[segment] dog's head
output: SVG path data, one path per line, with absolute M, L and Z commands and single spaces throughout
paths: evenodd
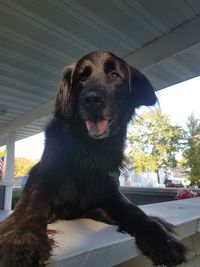
M 63 78 L 60 84 L 60 88 L 56 102 L 56 116 L 61 116 L 69 121 L 73 121 L 79 118 L 89 136 L 93 138 L 99 139 L 114 135 L 127 125 L 136 108 L 142 105 L 154 105 L 157 99 L 152 86 L 145 76 L 140 72 L 126 63 L 126 62 L 109 52 L 94 52 L 83 57 L 75 64 L 66 68 Z

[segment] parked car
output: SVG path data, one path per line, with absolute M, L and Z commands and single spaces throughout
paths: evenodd
M 171 178 L 169 179 L 165 179 L 164 183 L 166 187 L 172 187 L 181 188 L 185 186 L 182 184 L 180 179 Z

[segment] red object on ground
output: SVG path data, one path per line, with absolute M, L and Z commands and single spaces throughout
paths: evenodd
M 186 190 L 182 190 L 178 192 L 175 198 L 175 199 L 179 200 L 181 199 L 185 199 L 197 197 L 200 195 L 198 193 L 193 191 L 189 189 L 184 189 Z

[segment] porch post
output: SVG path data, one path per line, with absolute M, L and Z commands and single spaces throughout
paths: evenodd
M 13 132 L 7 136 L 6 153 L 5 159 L 4 162 L 4 174 L 3 181 L 5 185 L 5 196 L 4 209 L 9 211 L 12 207 L 12 189 L 14 173 L 15 154 L 15 133 Z

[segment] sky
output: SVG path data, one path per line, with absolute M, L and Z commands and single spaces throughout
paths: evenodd
M 180 83 L 164 89 L 160 90 L 157 95 L 159 100 L 160 106 L 161 111 L 169 115 L 173 124 L 177 124 L 181 126 L 184 126 L 187 120 L 188 116 L 192 113 L 194 113 L 195 117 L 200 119 L 200 76 L 190 80 Z M 16 142 L 15 145 L 15 157 L 24 157 L 32 159 L 40 159 L 44 146 L 44 139 L 45 141 L 44 132 L 36 135 Z M 4 147 L 1 147 L 0 150 L 4 150 Z
M 188 116 L 192 113 L 194 113 L 195 117 L 200 119 L 200 76 L 189 80 L 172 86 L 159 91 L 158 93 L 158 97 L 160 102 L 160 107 L 163 112 L 166 113 L 170 116 L 172 122 L 181 126 L 184 126 L 187 120 Z

